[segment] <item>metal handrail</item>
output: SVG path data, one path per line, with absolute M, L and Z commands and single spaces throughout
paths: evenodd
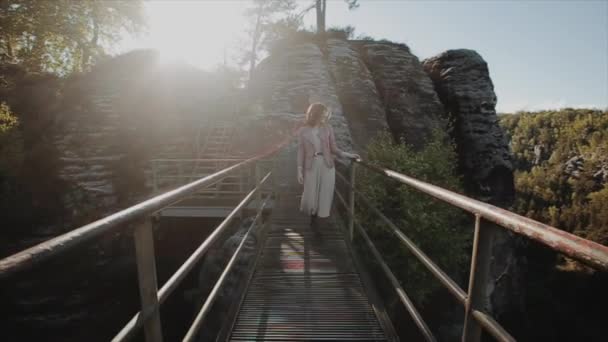
M 397 278 L 386 263 L 380 252 L 377 249 L 361 225 L 358 220 L 354 219 L 354 224 L 357 229 L 365 241 L 383 271 L 393 286 L 398 295 L 398 297 L 412 317 L 427 341 L 436 341 L 436 339 L 428 326 L 399 282 Z M 346 210 L 350 215 L 349 206 L 341 194 L 336 189 L 335 193 L 340 202 L 345 206 Z M 346 181 L 346 178 L 337 172 L 335 174 L 340 176 L 342 180 Z
M 253 198 L 270 176 L 270 172 L 260 181 L 259 185 L 252 190 L 248 194 L 215 229 L 166 282 L 158 292 L 158 301 L 159 305 L 164 303 L 169 296 L 177 287 L 201 258 L 209 249 L 212 245 L 240 212 Z M 132 338 L 137 329 L 142 326 L 147 317 L 140 311 L 135 314 L 132 318 L 111 341 L 114 342 L 126 341 Z
M 377 208 L 373 206 L 367 197 L 355 189 L 354 192 L 363 203 L 376 214 L 376 216 L 380 217 L 384 222 L 409 250 L 409 251 L 415 255 L 418 259 L 435 277 L 439 279 L 458 301 L 464 304 L 466 301 L 466 292 L 454 281 L 437 265 L 433 262 L 431 258 L 427 255 L 410 239 L 385 215 Z
M 220 289 L 233 266 L 245 243 L 261 215 L 266 204 L 267 200 L 261 205 L 256 216 L 247 231 L 243 236 L 240 243 L 227 264 L 224 270 L 218 279 L 189 329 L 183 340 L 187 342 L 194 340 L 207 313 L 208 313 L 216 299 Z
M 132 337 L 136 329 L 143 325 L 146 341 L 161 342 L 162 338 L 160 315 L 160 306 L 194 267 L 204 254 L 226 229 L 236 216 L 254 197 L 258 204 L 256 221 L 263 209 L 261 190 L 270 176 L 270 171 L 262 179 L 257 162 L 276 153 L 292 140 L 292 136 L 289 137 L 265 152 L 232 165 L 212 174 L 154 197 L 123 210 L 0 260 L 0 279 L 4 278 L 24 270 L 80 244 L 90 241 L 104 233 L 135 222 L 134 238 L 141 309 L 115 337 L 112 341 L 122 341 Z M 237 171 L 250 166 L 255 166 L 255 186 L 170 278 L 159 291 L 157 287 L 157 280 L 152 223 L 150 219 L 154 213 L 181 200 L 206 187 L 214 184 Z M 201 319 L 197 317 L 193 329 L 198 329 Z M 219 279 L 222 280 L 230 269 L 231 263 Z M 213 301 L 216 290 L 208 300 Z
M 495 223 L 516 233 L 527 237 L 594 268 L 604 271 L 608 271 L 608 247 L 577 236 L 559 229 L 519 215 L 496 206 L 473 199 L 465 196 L 393 171 L 379 167 L 361 160 L 356 160 L 357 163 L 362 165 L 369 169 L 405 184 L 438 199 Z
M 125 225 L 139 219 L 147 217 L 160 210 L 175 203 L 192 194 L 255 162 L 277 151 L 277 149 L 263 155 L 259 155 L 240 162 L 210 175 L 157 196 L 115 213 L 69 232 L 0 260 L 0 279 L 27 268 L 31 267 L 36 264 L 86 241 L 90 240 L 108 231 Z
M 373 243 L 355 217 L 354 195 L 361 199 L 363 203 L 385 222 L 391 230 L 414 255 L 449 291 L 465 308 L 465 322 L 462 341 L 479 341 L 482 327 L 499 341 L 516 341 L 509 333 L 484 310 L 483 300 L 488 275 L 491 247 L 492 226 L 481 227 L 481 219 L 495 223 L 502 227 L 535 240 L 555 250 L 600 270 L 608 270 L 608 247 L 581 238 L 497 207 L 404 175 L 394 171 L 376 166 L 358 159 L 351 162 L 350 181 L 339 172 L 335 172 L 338 178 L 346 184 L 350 193 L 349 204 L 336 189 L 336 195 L 345 208 L 353 238 L 352 226 L 356 226 L 387 276 L 392 280 L 394 276 L 376 249 Z M 468 292 L 465 292 L 389 219 L 381 211 L 374 207 L 367 197 L 355 189 L 354 176 L 357 163 L 380 174 L 410 186 L 424 193 L 467 211 L 475 215 L 475 231 Z M 395 289 L 427 341 L 432 341 L 435 339 L 398 282 L 392 281 Z

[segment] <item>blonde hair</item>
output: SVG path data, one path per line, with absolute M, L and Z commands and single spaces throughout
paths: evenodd
M 312 103 L 308 108 L 306 114 L 306 125 L 310 126 L 314 126 L 320 123 L 323 117 L 323 114 L 327 114 L 327 118 L 329 118 L 329 110 L 324 104 L 320 103 Z

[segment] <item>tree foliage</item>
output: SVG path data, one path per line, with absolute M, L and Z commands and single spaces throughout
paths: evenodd
M 467 264 L 468 256 L 467 248 L 470 244 L 471 229 L 462 226 L 467 218 L 460 210 L 438 201 L 407 186 L 398 183 L 363 167 L 358 167 L 357 186 L 365 196 L 370 199 L 372 205 L 378 208 L 443 269 L 450 274 L 456 274 Z M 435 133 L 434 139 L 423 150 L 418 152 L 404 143 L 394 143 L 388 133 L 381 136 L 370 144 L 367 149 L 368 162 L 456 191 L 462 191 L 461 178 L 454 173 L 457 167 L 457 157 L 453 146 L 445 144 L 446 138 L 445 133 Z M 419 301 L 424 301 L 428 295 L 438 288 L 439 283 L 426 269 L 389 230 L 383 222 L 362 204 L 357 210 L 358 218 L 403 285 Z
M 293 14 L 297 5 L 295 0 L 254 0 L 251 7 L 245 9 L 245 15 L 249 21 L 249 28 L 247 32 L 248 40 L 252 46 L 243 55 L 242 63 L 249 63 L 249 74 L 250 78 L 255 67 L 261 56 L 260 49 L 267 49 L 270 42 L 278 39 L 285 32 L 298 29 L 301 25 L 301 18 Z
M 145 24 L 143 15 L 142 0 L 81 0 L 77 1 L 66 0 L 41 1 L 37 0 L 3 0 L 0 6 L 0 53 L 3 60 L 23 64 L 30 71 L 48 71 L 62 73 L 85 70 L 105 55 L 105 50 L 120 39 L 124 32 L 136 33 L 142 30 Z
M 603 244 L 608 245 L 608 151 L 608 111 L 578 109 L 565 109 L 560 111 L 546 111 L 534 113 L 522 113 L 501 116 L 501 123 L 511 137 L 511 147 L 515 158 L 517 169 L 515 177 L 517 194 L 516 209 L 519 213 Z
M 315 8 L 316 13 L 317 33 L 321 35 L 325 34 L 326 30 L 326 24 L 327 4 L 327 0 L 313 0 L 313 4 L 306 8 L 303 12 L 307 12 L 313 8 Z M 359 4 L 358 0 L 344 0 L 350 10 L 358 8 L 360 4 Z
M 0 105 L 0 181 L 9 176 L 14 177 L 19 171 L 20 166 L 22 163 L 23 147 L 21 135 L 18 129 L 18 119 L 11 111 L 9 107 L 6 103 L 2 102 Z

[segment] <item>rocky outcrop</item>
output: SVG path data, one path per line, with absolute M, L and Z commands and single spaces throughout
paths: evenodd
M 438 94 L 446 109 L 449 119 L 454 122 L 453 136 L 456 141 L 462 174 L 464 174 L 467 191 L 490 202 L 498 204 L 502 203 L 507 204 L 511 201 L 514 195 L 512 159 L 504 131 L 499 125 L 495 107 L 497 100 L 486 62 L 474 50 L 450 50 L 422 62 L 424 67 L 432 79 Z
M 332 112 L 330 122 L 336 134 L 337 143 L 342 149 L 351 150 L 353 145 L 350 131 L 328 66 L 321 50 L 315 43 L 305 43 L 293 46 L 281 53 L 269 57 L 259 65 L 252 80 L 251 85 L 256 98 L 262 105 L 263 116 L 259 119 L 296 123 L 294 122 L 303 122 L 305 112 L 310 103 L 321 102 L 328 106 Z
M 563 173 L 573 178 L 578 179 L 580 178 L 581 174 L 584 170 L 584 165 L 585 161 L 583 156 L 575 156 L 566 161 L 566 162 L 563 167 Z
M 446 109 L 449 118 L 454 124 L 453 137 L 456 141 L 461 171 L 464 176 L 466 190 L 468 194 L 488 202 L 505 207 L 510 205 L 514 196 L 513 172 L 512 159 L 504 132 L 499 125 L 495 109 L 496 97 L 487 64 L 479 54 L 471 50 L 450 50 L 422 62 L 423 66 L 432 79 L 438 94 Z M 488 285 L 488 309 L 500 319 L 507 316 L 522 318 L 524 288 L 522 278 L 524 261 L 516 249 L 521 240 L 504 229 L 487 227 L 494 230 L 492 256 L 490 271 L 492 279 Z
M 157 52 L 143 50 L 117 57 L 95 67 L 91 72 L 69 80 L 54 130 L 54 144 L 58 151 L 61 164 L 60 174 L 63 179 L 78 188 L 88 203 L 93 203 L 98 214 L 129 205 L 152 190 L 150 179 L 151 172 L 149 160 L 153 158 L 194 158 L 204 138 L 200 136 L 214 116 L 230 112 L 234 106 L 234 99 L 228 100 L 228 85 L 216 76 L 186 65 L 160 65 Z M 77 210 L 83 202 L 68 201 L 68 205 Z
M 329 39 L 327 43 L 328 65 L 334 80 L 336 90 L 356 146 L 356 150 L 364 151 L 366 145 L 379 133 L 388 129 L 384 107 L 375 85 L 374 78 L 367 66 L 361 58 L 359 53 L 348 41 L 337 39 Z
M 593 175 L 593 177 L 597 182 L 602 183 L 607 183 L 608 181 L 608 162 L 604 163 L 606 164 L 601 165 L 599 169 Z
M 386 119 L 395 138 L 402 138 L 408 143 L 417 148 L 422 147 L 431 135 L 434 129 L 444 129 L 441 120 L 443 112 L 443 107 L 433 87 L 433 83 L 422 67 L 417 57 L 411 53 L 407 45 L 381 42 L 359 42 L 354 44 L 358 49 L 372 74 L 386 113 Z
M 258 114 L 252 124 L 249 134 L 256 134 L 251 141 L 255 144 L 262 135 L 265 140 L 275 143 L 293 134 L 295 129 L 304 122 L 305 113 L 310 103 L 321 102 L 328 106 L 332 112 L 330 122 L 335 132 L 338 147 L 344 150 L 353 150 L 353 141 L 350 129 L 343 111 L 332 76 L 324 55 L 320 48 L 315 43 L 304 43 L 292 46 L 268 57 L 258 65 L 250 84 L 253 100 L 259 105 Z M 296 163 L 295 140 L 279 154 L 278 161 L 282 166 L 275 175 L 279 186 L 294 189 L 298 188 L 296 177 Z
M 67 181 L 74 183 L 90 196 L 87 200 L 102 207 L 110 207 L 116 204 L 117 199 L 113 182 L 115 175 L 115 165 L 121 162 L 125 155 L 116 145 L 120 125 L 117 116 L 113 110 L 113 103 L 117 93 L 113 91 L 101 91 L 97 90 L 94 98 L 91 99 L 91 116 L 87 117 L 88 120 L 69 120 L 55 136 L 55 146 L 60 152 L 60 159 L 63 165 L 59 175 Z M 77 203 L 70 203 L 70 206 L 77 206 Z

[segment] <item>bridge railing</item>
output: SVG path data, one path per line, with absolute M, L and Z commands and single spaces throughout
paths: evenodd
M 186 184 L 207 176 L 217 171 L 244 160 L 243 158 L 200 158 L 198 159 L 154 159 L 150 160 L 151 172 L 151 184 L 154 193 Z M 251 168 L 243 168 L 233 174 L 203 188 L 188 197 L 194 199 L 205 199 L 223 197 L 233 198 L 244 196 L 253 183 L 255 174 L 255 170 Z M 259 160 L 255 165 L 263 170 L 269 170 L 272 166 L 272 160 Z
M 348 177 L 339 172 L 335 173 L 348 189 L 348 200 L 336 189 L 336 196 L 345 208 L 348 221 L 348 231 L 353 240 L 355 226 L 393 286 L 400 299 L 427 341 L 436 340 L 428 326 L 384 260 L 355 215 L 355 197 L 383 221 L 390 230 L 465 308 L 465 321 L 461 341 L 480 341 L 482 328 L 499 341 L 516 341 L 485 309 L 486 286 L 490 279 L 489 269 L 492 256 L 492 241 L 497 229 L 506 229 L 517 234 L 536 241 L 554 250 L 602 271 L 608 270 L 608 247 L 596 243 L 500 208 L 407 176 L 391 170 L 382 168 L 360 160 L 355 160 L 350 164 Z M 357 164 L 456 207 L 460 208 L 475 216 L 474 237 L 468 291 L 466 292 L 437 265 L 409 238 L 364 195 L 356 189 L 355 177 Z
M 128 208 L 17 253 L 0 261 L 0 279 L 5 279 L 23 270 L 29 269 L 74 247 L 95 239 L 112 230 L 125 229 L 134 224 L 133 230 L 140 297 L 141 309 L 111 341 L 124 341 L 130 339 L 143 325 L 146 341 L 162 342 L 162 332 L 159 307 L 177 287 L 237 216 L 252 200 L 256 201 L 256 217 L 199 312 L 183 341 L 194 341 L 202 321 L 214 302 L 218 292 L 250 233 L 259 220 L 267 201 L 262 202 L 261 190 L 268 182 L 271 176 L 271 171 L 262 176 L 262 168 L 258 164 L 283 148 L 292 138 L 288 138 L 267 152 L 236 163 L 204 177 L 154 197 Z M 158 291 L 154 246 L 152 218 L 158 211 L 184 199 L 221 180 L 249 168 L 255 175 L 254 186 L 230 213 L 189 257 Z

